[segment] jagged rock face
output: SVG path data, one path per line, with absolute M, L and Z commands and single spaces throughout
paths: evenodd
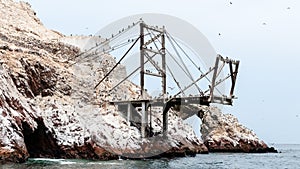
M 208 148 L 210 152 L 272 152 L 276 152 L 273 148 L 269 148 L 263 141 L 259 139 L 255 133 L 251 130 L 245 127 L 238 122 L 237 118 L 230 114 L 224 114 L 216 107 L 203 107 L 200 116 L 202 120 L 201 131 L 203 140 L 205 144 Z
M 64 144 L 59 142 L 68 135 L 64 130 L 60 130 L 60 135 L 56 133 L 55 126 L 51 126 L 55 119 L 59 121 L 55 123 L 59 125 L 64 125 L 65 129 L 69 126 L 68 122 L 61 119 L 57 119 L 58 113 L 67 114 L 68 120 L 80 126 L 78 122 L 78 118 L 66 113 L 57 105 L 47 103 L 52 98 L 62 98 L 67 97 L 71 94 L 70 77 L 72 77 L 72 72 L 67 67 L 69 60 L 79 53 L 79 49 L 62 43 L 57 40 L 64 35 L 46 29 L 35 15 L 34 11 L 31 10 L 29 4 L 22 2 L 14 2 L 10 0 L 1 0 L 0 3 L 0 66 L 0 127 L 1 131 L 0 136 L 0 150 L 1 162 L 23 162 L 29 157 L 75 158 L 104 159 L 110 159 L 115 157 L 88 138 L 84 138 L 84 129 L 81 127 L 72 130 L 77 132 L 70 131 L 70 136 L 76 136 L 86 140 L 77 145 L 75 141 L 69 144 Z M 42 104 L 48 109 L 43 109 Z M 65 105 L 71 105 L 68 101 Z M 47 117 L 47 113 L 52 114 Z M 64 124 L 58 123 L 64 122 Z
M 29 130 L 33 131 L 37 126 L 36 122 L 32 119 L 37 116 L 31 112 L 35 111 L 30 107 L 32 106 L 25 101 L 23 96 L 19 94 L 10 77 L 1 64 L 0 67 L 0 84 L 1 88 L 0 93 L 0 132 L 1 130 L 0 137 L 0 149 L 1 157 L 0 161 L 23 162 L 29 155 L 26 149 L 25 143 L 24 141 L 22 132 L 23 124 L 27 125 Z
M 182 120 L 172 112 L 169 116 L 169 135 L 173 137 L 166 142 L 160 141 L 148 145 L 149 140 L 141 138 L 140 130 L 133 126 L 129 126 L 125 118 L 111 105 L 103 105 L 104 101 L 121 99 L 138 98 L 139 87 L 128 81 L 123 83 L 110 94 L 108 92 L 126 73 L 123 66 L 119 66 L 116 72 L 97 88 L 95 93 L 94 86 L 115 63 L 113 57 L 107 54 L 98 56 L 96 60 L 84 60 L 80 57 L 76 57 L 80 52 L 79 48 L 63 43 L 65 37 L 59 33 L 45 28 L 27 3 L 8 0 L 0 0 L 0 87 L 0 153 L 1 161 L 23 162 L 29 157 L 72 158 L 99 159 L 115 159 L 117 155 L 130 156 L 147 153 L 154 148 L 158 149 L 162 148 L 166 155 L 172 156 L 177 153 L 185 154 L 186 152 L 193 153 L 207 152 L 206 146 L 195 135 L 190 126 L 183 124 Z M 162 114 L 153 119 L 153 124 L 157 125 L 157 130 L 161 130 L 162 123 L 157 120 Z

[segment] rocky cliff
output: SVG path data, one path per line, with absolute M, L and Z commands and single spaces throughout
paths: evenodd
M 89 37 L 77 37 L 76 42 L 73 37 L 67 37 L 57 32 L 45 28 L 28 3 L 20 2 L 15 2 L 11 0 L 0 0 L 0 116 L 0 162 L 23 162 L 29 157 L 70 158 L 101 159 L 114 159 L 120 156 L 131 158 L 145 158 L 153 156 L 180 156 L 198 153 L 207 153 L 208 151 L 202 140 L 196 137 L 191 127 L 183 122 L 174 109 L 169 112 L 169 139 L 162 138 L 160 132 L 162 128 L 161 118 L 162 114 L 161 110 L 157 110 L 152 119 L 153 127 L 157 133 L 156 137 L 150 139 L 142 138 L 137 125 L 130 125 L 122 113 L 117 111 L 116 107 L 105 103 L 105 101 L 117 98 L 128 97 L 137 98 L 139 87 L 127 80 L 111 94 L 107 92 L 118 80 L 126 74 L 124 67 L 119 66 L 116 72 L 103 83 L 95 91 L 93 87 L 116 62 L 110 54 L 104 54 L 97 56 L 93 59 L 84 60 L 79 54 L 83 49 L 79 46 Z M 219 145 L 220 138 L 230 141 L 232 148 L 243 140 L 243 145 L 253 147 L 258 146 L 254 142 L 266 147 L 257 137 L 250 137 L 250 145 L 247 139 L 237 139 L 246 137 L 237 133 L 244 133 L 249 131 L 228 129 L 227 125 L 236 127 L 237 123 L 232 116 L 226 116 L 219 113 L 217 119 L 206 107 L 202 117 L 203 123 L 202 127 L 203 139 L 210 150 L 221 150 L 225 148 Z M 217 126 L 217 122 L 222 122 L 221 126 Z M 97 42 L 102 40 L 96 38 Z
M 247 128 L 238 122 L 237 118 L 230 114 L 223 114 L 218 108 L 214 107 L 202 107 L 200 117 L 202 121 L 201 128 L 202 138 L 205 144 L 210 152 L 245 152 L 249 153 L 266 152 L 278 152 L 274 148 L 270 148 L 261 140 L 257 136 L 253 131 Z
M 159 154 L 165 152 L 171 156 L 174 152 L 184 154 L 189 151 L 194 152 L 207 152 L 206 146 L 194 134 L 190 126 L 186 125 L 177 116 L 170 116 L 170 121 L 174 122 L 170 128 L 178 128 L 177 123 L 181 123 L 177 136 L 168 141 L 142 139 L 139 130 L 134 126 L 130 126 L 113 105 L 100 106 L 103 101 L 126 94 L 130 97 L 135 97 L 138 87 L 127 81 L 113 95 L 106 92 L 122 74 L 122 67 L 119 68 L 119 72 L 112 76 L 100 86 L 98 91 L 94 93 L 92 87 L 115 63 L 113 57 L 107 54 L 99 56 L 97 61 L 80 61 L 80 57 L 76 58 L 80 52 L 80 48 L 67 44 L 68 38 L 59 33 L 45 28 L 27 3 L 8 0 L 0 0 L 0 25 L 0 82 L 1 86 L 0 95 L 0 117 L 1 121 L 0 146 L 1 161 L 23 162 L 29 157 L 74 158 L 99 159 L 115 159 L 118 155 L 137 158 Z M 174 134 L 175 130 L 170 130 L 170 134 Z

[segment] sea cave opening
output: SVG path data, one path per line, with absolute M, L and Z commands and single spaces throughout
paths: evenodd
M 42 119 L 38 119 L 36 120 L 37 124 L 37 128 L 33 131 L 32 130 L 28 123 L 24 122 L 22 123 L 24 140 L 30 158 L 51 158 L 55 157 L 59 158 L 60 156 L 60 152 L 57 144 L 54 137 L 53 136 L 49 131 L 45 125 Z

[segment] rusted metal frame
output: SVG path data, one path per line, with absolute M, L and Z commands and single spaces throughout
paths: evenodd
M 162 71 L 163 69 L 162 76 L 163 76 L 162 79 L 162 92 L 165 96 L 166 92 L 166 59 L 165 44 L 165 27 L 163 27 L 163 32 L 161 37 L 162 45 L 161 43 L 162 47 L 161 49 L 162 51 Z
M 227 62 L 223 61 L 221 66 L 220 67 L 216 76 L 216 77 L 220 77 L 219 76 L 223 69 L 226 63 Z
M 162 79 L 162 92 L 165 96 L 166 92 L 166 70 L 165 51 L 165 31 L 164 26 L 162 30 L 162 31 L 158 29 L 150 27 L 144 23 L 142 24 L 141 25 L 141 34 L 144 33 L 144 29 L 157 32 L 160 34 L 156 35 L 153 33 L 156 36 L 152 37 L 150 33 L 151 40 L 145 43 L 144 41 L 142 42 L 141 43 L 141 58 L 142 56 L 142 55 L 148 57 L 148 58 L 151 63 L 157 70 L 161 72 L 161 76 L 159 75 L 147 72 L 145 72 L 145 70 L 141 71 L 144 77 L 145 74 L 154 76 L 161 77 Z M 162 58 L 162 68 L 161 68 L 151 59 L 149 59 L 149 56 L 147 52 L 145 51 L 149 51 L 158 54 L 160 54 Z M 154 43 L 159 52 L 147 48 L 147 44 L 148 45 L 152 43 Z M 159 49 L 155 42 L 160 36 L 162 41 L 161 45 L 161 49 Z M 140 79 L 142 84 L 144 85 L 144 79 L 141 74 L 141 78 Z M 143 67 L 144 69 L 144 64 L 143 66 L 141 61 L 141 68 Z M 143 89 L 144 91 L 144 86 L 143 87 L 142 91 Z
M 149 34 L 150 38 L 153 39 L 152 35 L 156 36 L 154 32 L 150 30 L 146 29 Z M 162 50 L 163 49 L 159 49 L 158 45 L 154 42 L 156 41 L 151 42 L 153 43 L 157 50 L 161 52 Z M 160 43 L 159 39 L 155 39 L 158 40 Z M 160 55 L 163 53 L 159 53 Z M 146 49 L 147 49 L 147 48 L 146 47 Z M 150 50 L 151 50 L 151 49 L 150 48 Z
M 194 81 L 194 82 L 187 86 L 182 90 L 182 92 L 181 91 L 175 94 L 174 97 L 178 96 L 179 94 L 183 92 L 192 86 L 200 80 L 205 77 L 215 69 L 211 68 L 210 67 L 209 71 L 204 74 L 201 74 L 199 78 Z
M 162 78 L 162 92 L 165 98 L 166 90 L 166 70 L 165 49 L 165 30 L 163 26 L 163 31 L 161 31 L 157 29 L 152 28 L 141 22 L 140 25 L 140 37 L 141 35 L 140 44 L 140 78 L 141 96 L 143 100 L 144 98 L 144 86 L 145 74 L 148 75 L 157 76 Z M 142 102 L 142 119 L 141 124 L 142 122 L 141 131 L 142 137 L 146 136 L 145 130 L 148 123 L 146 105 L 144 104 L 148 104 L 146 102 Z M 151 44 L 153 42 L 159 52 L 159 55 L 161 55 L 162 63 L 162 68 L 151 59 L 157 54 L 157 52 L 153 52 L 151 49 L 147 49 L 147 45 Z M 145 72 L 145 64 L 144 62 L 145 56 L 149 62 L 159 71 L 161 72 L 161 76 L 149 72 Z M 166 135 L 168 127 L 168 119 L 167 114 L 169 109 L 168 104 L 163 108 L 167 108 L 167 110 L 164 109 L 163 116 L 163 127 L 164 135 Z M 153 38 L 150 34 L 151 40 L 145 43 L 144 34 L 144 29 L 147 29 L 158 32 L 162 35 L 157 35 Z M 155 42 L 160 36 L 161 38 L 161 49 L 159 49 Z M 147 51 L 154 53 L 153 57 L 150 57 Z
M 227 105 L 232 105 L 232 99 L 227 97 L 214 96 L 214 102 L 212 103 L 217 103 Z
M 161 34 L 163 33 L 160 33 L 156 35 L 144 44 L 146 46 L 150 44 L 156 40 L 163 35 Z
M 166 32 L 163 30 L 157 29 L 159 28 L 150 27 L 149 25 L 145 24 L 144 23 L 144 28 L 154 31 L 161 33 L 162 33 Z
M 150 72 L 146 72 L 143 74 L 152 76 L 161 77 L 161 78 L 164 77 L 160 74 L 152 73 Z
M 140 67 L 137 68 L 125 78 L 122 80 L 116 85 L 111 89 L 110 89 L 109 93 L 112 91 L 126 80 L 140 69 Z M 150 61 L 147 59 L 144 64 L 148 63 Z M 153 58 L 155 55 L 154 53 L 154 55 L 149 58 Z
M 154 60 L 151 58 L 154 58 L 155 54 L 156 55 L 155 53 L 153 57 L 151 57 L 150 57 L 148 53 L 146 51 L 145 54 L 146 57 L 155 68 L 156 70 L 161 72 L 164 73 L 166 72 L 162 69 L 164 68 L 160 68 L 158 64 L 156 64 Z M 145 74 L 147 73 L 146 71 Z
M 144 47 L 144 29 L 145 25 L 144 22 L 141 22 L 140 25 L 140 84 L 141 90 L 140 94 L 143 99 L 144 97 L 144 52 L 145 54 Z
M 157 54 L 161 54 L 160 55 L 162 54 L 161 51 L 156 51 L 152 49 L 144 48 L 145 51 Z
M 239 61 L 236 61 L 235 65 L 235 69 L 233 73 L 233 64 L 230 60 L 229 65 L 230 71 L 232 83 L 230 93 L 230 97 L 233 97 L 233 95 L 235 87 L 236 81 L 238 70 L 239 65 Z
M 218 80 L 220 81 L 215 82 L 215 86 L 213 87 L 216 87 L 220 84 L 226 80 L 230 77 L 231 77 L 231 74 L 228 74 L 225 78 Z M 212 90 L 209 89 L 204 92 L 205 93 L 206 93 Z
M 221 58 L 221 57 L 222 56 L 218 55 L 215 62 L 214 71 L 211 84 L 209 91 L 210 89 L 210 96 L 209 101 L 212 102 L 213 102 L 214 94 L 214 89 L 216 85 L 215 83 L 216 83 L 217 74 L 218 70 L 219 62 Z

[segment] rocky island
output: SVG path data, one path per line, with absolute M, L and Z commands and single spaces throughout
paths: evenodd
M 28 3 L 9 0 L 0 0 L 0 106 L 0 159 L 1 163 L 10 162 L 25 162 L 29 157 L 66 158 L 105 160 L 116 159 L 120 157 L 129 158 L 173 157 L 212 152 L 275 152 L 274 148 L 269 148 L 263 141 L 258 138 L 254 132 L 241 125 L 233 115 L 224 114 L 216 107 L 200 106 L 198 116 L 202 119 L 201 130 L 202 138 L 198 138 L 191 127 L 179 116 L 175 109 L 171 109 L 169 115 L 168 133 L 170 137 L 166 140 L 158 135 L 154 139 L 142 138 L 137 125 L 130 125 L 114 105 L 104 104 L 105 100 L 114 95 L 105 95 L 107 91 L 119 77 L 124 75 L 124 70 L 121 65 L 114 74 L 100 86 L 99 92 L 91 92 L 91 84 L 100 80 L 109 69 L 115 65 L 116 61 L 113 56 L 108 54 L 102 55 L 98 62 L 78 62 L 77 56 L 83 51 L 73 40 L 80 41 L 89 38 L 93 38 L 101 43 L 102 38 L 79 36 L 66 36 L 58 32 L 45 28 Z M 127 92 L 128 97 L 137 98 L 138 86 L 129 81 L 125 81 L 115 94 Z M 160 119 L 162 115 L 158 111 L 152 120 L 154 130 L 160 131 L 162 127 Z M 97 98 L 98 102 L 93 104 L 90 98 Z M 94 73 L 87 73 L 86 69 L 91 69 Z

